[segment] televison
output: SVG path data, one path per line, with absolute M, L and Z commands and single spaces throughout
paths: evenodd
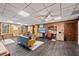
M 39 29 L 40 34 L 41 33 L 45 33 L 45 28 L 41 27 Z

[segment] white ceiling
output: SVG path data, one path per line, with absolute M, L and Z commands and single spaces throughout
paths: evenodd
M 47 15 L 49 11 L 53 17 L 61 17 L 63 18 L 59 21 L 62 21 L 63 19 L 63 21 L 66 20 L 71 20 L 72 17 L 72 19 L 79 16 L 78 12 L 77 14 L 73 14 L 72 16 L 72 14 L 74 11 L 79 10 L 79 4 L 75 3 L 0 3 L 0 22 L 6 22 L 7 21 L 8 22 L 19 23 L 31 25 L 34 24 L 47 23 L 49 23 L 44 20 L 46 18 L 42 17 L 43 18 L 37 16 L 43 15 Z M 22 10 L 30 14 L 30 15 L 31 16 L 23 17 L 19 15 L 18 14 L 19 10 L 20 12 Z M 54 20 L 52 17 L 52 21 L 48 21 L 50 22 L 54 22 L 59 20 Z

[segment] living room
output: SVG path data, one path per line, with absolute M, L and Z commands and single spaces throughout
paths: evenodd
M 79 4 L 77 3 L 0 3 L 0 56 L 79 56 L 79 47 L 78 49 L 79 41 L 79 19 L 78 21 L 79 17 L 78 11 L 79 9 Z M 75 7 L 75 11 L 74 9 Z

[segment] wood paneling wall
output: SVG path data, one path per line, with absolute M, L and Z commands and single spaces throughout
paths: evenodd
M 65 41 L 72 41 L 77 42 L 78 30 L 76 29 L 78 29 L 77 25 L 78 25 L 77 21 L 73 21 L 71 22 L 66 22 L 65 25 L 64 29 L 65 28 L 64 30 L 65 32 L 64 31 Z
M 26 35 L 28 31 L 28 26 L 24 26 L 24 30 L 23 34 Z
M 0 35 L 1 33 L 1 22 L 0 24 Z
M 21 27 L 22 26 L 18 25 L 18 30 L 17 28 L 18 34 L 19 36 L 21 33 Z
M 34 34 L 37 36 L 39 32 L 38 33 L 39 25 L 34 25 Z
M 61 40 L 58 38 L 64 39 L 62 40 L 68 41 L 72 41 L 77 42 L 78 38 L 78 29 L 77 31 L 78 27 L 78 23 L 77 20 L 73 21 L 75 20 L 71 21 L 67 21 L 63 22 L 53 23 L 44 24 L 44 26 L 46 29 L 46 33 L 48 33 L 48 27 L 51 26 L 56 25 L 57 26 L 57 30 L 58 32 L 62 32 L 63 34 L 60 38 L 59 35 L 57 36 L 57 40 Z
M 34 34 L 34 26 L 32 24 L 30 27 L 30 33 Z
M 3 39 L 1 33 L 1 22 L 0 25 L 0 40 Z
M 9 28 L 9 33 L 12 34 L 13 34 L 13 27 L 10 23 Z

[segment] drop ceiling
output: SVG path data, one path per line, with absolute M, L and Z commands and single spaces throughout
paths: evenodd
M 77 3 L 0 3 L 0 22 L 7 22 L 18 23 L 31 25 L 34 24 L 39 24 L 48 23 L 47 20 L 46 22 L 44 17 L 38 17 L 41 15 L 46 15 L 50 12 L 52 16 L 51 19 L 52 20 L 48 22 L 62 21 L 69 20 L 70 20 L 75 18 L 79 16 L 79 13 L 75 13 L 78 12 L 79 8 L 79 4 Z M 24 11 L 30 14 L 30 16 L 25 17 L 18 15 L 19 10 L 20 11 Z M 58 20 L 54 20 L 53 17 L 62 17 L 62 19 Z

